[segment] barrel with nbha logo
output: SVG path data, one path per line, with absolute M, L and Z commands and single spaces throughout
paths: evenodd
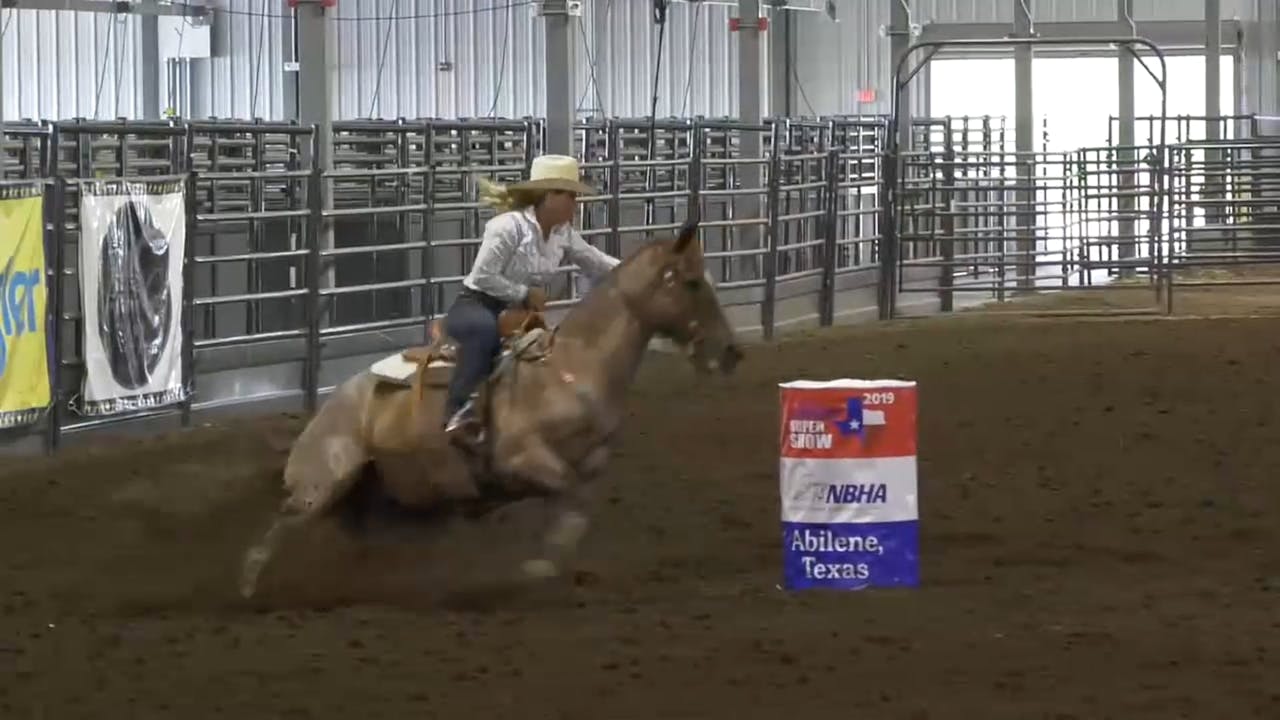
M 854 589 L 918 585 L 917 386 L 913 381 L 844 379 L 827 381 L 795 381 L 781 384 L 780 480 L 785 588 L 792 590 L 816 588 Z

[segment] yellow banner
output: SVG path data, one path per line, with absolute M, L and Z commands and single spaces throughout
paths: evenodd
M 8 193 L 9 197 L 0 200 L 0 331 L 3 335 L 0 345 L 0 427 L 13 427 L 34 422 L 50 403 L 50 390 L 46 332 L 46 270 L 43 233 L 43 199 L 37 187 L 24 192 Z M 13 195 L 32 195 L 26 198 Z

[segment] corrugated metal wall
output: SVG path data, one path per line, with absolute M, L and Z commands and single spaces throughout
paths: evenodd
M 336 117 L 515 116 L 544 114 L 542 23 L 531 0 L 341 0 L 337 18 Z M 3 16 L 3 118 L 141 117 L 141 20 L 135 16 L 7 9 Z M 291 56 L 286 45 L 290 22 L 281 17 L 284 0 L 221 0 L 213 26 L 212 57 L 189 60 L 192 116 L 282 118 L 284 114 L 283 62 Z M 887 110 L 888 44 L 878 31 L 887 21 L 890 0 L 836 0 L 840 23 L 833 23 L 821 12 L 790 12 L 796 26 L 796 112 L 869 113 Z M 646 0 L 586 0 L 586 13 L 576 27 L 577 83 L 581 113 L 641 117 L 649 112 L 657 35 Z M 736 9 L 728 5 L 674 2 L 670 10 L 659 90 L 658 115 L 734 115 L 737 102 L 736 66 L 738 38 L 727 26 Z M 1009 22 L 1012 16 L 1012 0 L 911 0 L 913 22 Z M 1116 0 L 1028 0 L 1038 21 L 1114 19 Z M 1203 0 L 1135 0 L 1135 19 L 1203 19 Z M 1274 53 L 1251 52 L 1250 92 L 1260 98 L 1256 107 L 1275 107 Z M 1223 16 L 1255 20 L 1257 0 L 1222 0 Z M 1251 28 L 1256 50 L 1269 48 L 1276 21 Z M 763 36 L 761 79 L 768 113 L 768 46 L 775 32 Z M 859 88 L 876 88 L 877 101 L 859 105 L 856 93 Z M 1275 0 L 1262 3 L 1273 18 Z M 160 81 L 163 105 L 168 83 Z
M 542 115 L 545 111 L 543 25 L 531 0 L 344 0 L 338 5 L 335 116 L 341 119 L 364 117 L 441 117 Z M 56 11 L 9 10 L 4 54 L 5 118 L 93 116 L 96 103 L 99 117 L 140 116 L 139 17 Z M 281 16 L 283 0 L 223 0 L 212 24 L 211 57 L 190 59 L 190 114 L 197 117 L 284 117 L 283 63 L 291 54 L 285 46 L 289 22 Z M 648 115 L 659 34 L 644 0 L 587 0 L 584 16 L 575 24 L 577 73 L 581 113 L 627 116 Z M 733 116 L 737 103 L 736 66 L 738 37 L 729 31 L 729 19 L 737 10 L 726 5 L 676 2 L 669 11 L 660 77 L 658 114 Z M 764 33 L 761 51 L 761 74 L 768 112 L 768 33 Z M 165 68 L 158 68 L 163 105 L 169 105 Z
M 1280 15 L 1280 2 L 1270 0 L 1260 4 L 1257 21 L 1245 23 L 1245 61 L 1243 65 L 1244 112 L 1262 115 L 1280 116 Z
M 737 74 L 728 70 L 738 65 L 738 35 L 729 31 L 729 17 L 736 17 L 736 9 L 725 5 L 673 3 L 668 13 L 666 38 L 658 89 L 657 115 L 662 116 L 736 116 L 738 96 Z M 588 14 L 605 13 L 603 18 L 584 18 L 587 27 L 596 31 L 592 38 L 596 68 L 605 114 L 617 116 L 644 116 L 649 114 L 653 93 L 653 71 L 656 64 L 657 29 L 650 17 L 651 3 L 626 0 L 596 0 L 588 5 Z M 764 113 L 768 113 L 769 76 L 767 65 L 771 32 L 761 35 L 760 64 Z
M 102 13 L 75 13 L 60 11 L 0 10 L 0 26 L 3 30 L 2 49 L 3 119 L 79 118 L 135 117 L 141 115 L 140 80 L 140 21 L 137 17 Z
M 534 5 L 518 0 L 436 0 L 349 0 L 339 4 L 336 22 L 338 66 L 333 110 L 337 119 L 369 117 L 431 117 L 517 116 L 543 113 L 541 60 L 544 53 L 539 22 L 535 24 Z
M 214 16 L 210 41 L 212 57 L 191 59 L 192 117 L 203 117 L 283 119 L 284 114 L 283 65 L 284 61 L 285 19 L 281 16 L 284 0 L 220 0 L 221 11 Z
M 545 114 L 544 26 L 534 3 L 523 0 L 347 0 L 341 4 L 337 29 L 340 64 L 334 112 L 338 118 L 375 117 L 516 117 Z M 651 4 L 638 0 L 595 0 L 586 3 L 584 15 L 573 23 L 580 113 L 636 116 L 649 114 L 659 32 L 651 17 Z M 737 63 L 737 37 L 728 30 L 729 15 L 737 11 L 727 6 L 674 3 L 669 10 L 659 83 L 658 115 L 731 115 L 736 111 L 737 95 L 735 76 L 725 71 Z M 762 51 L 762 78 L 767 54 L 767 35 Z
M 796 52 L 797 96 L 794 107 L 807 114 L 871 114 L 888 112 L 891 68 L 888 39 L 880 35 L 880 28 L 890 23 L 888 2 L 851 0 L 837 0 L 837 22 L 833 22 L 824 14 L 797 14 Z M 879 95 L 873 103 L 859 103 L 858 90 L 875 89 Z
M 530 0 L 343 0 L 336 16 L 337 69 L 333 110 L 337 119 L 373 117 L 514 117 L 545 114 L 543 23 Z M 286 24 L 280 19 L 277 0 L 228 0 L 226 11 L 218 13 L 214 27 L 214 59 L 193 61 L 193 114 L 226 117 L 282 117 L 284 90 L 281 80 Z M 647 115 L 650 108 L 658 35 L 648 4 L 639 0 L 589 0 L 582 17 L 574 22 L 579 110 L 584 114 Z M 725 116 L 736 112 L 737 94 L 735 75 L 725 71 L 737 63 L 737 38 L 728 28 L 729 17 L 737 11 L 729 6 L 674 3 L 669 11 L 659 86 L 658 114 Z M 766 98 L 768 32 L 761 51 Z

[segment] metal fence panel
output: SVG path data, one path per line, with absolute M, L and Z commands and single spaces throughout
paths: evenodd
M 889 119 L 832 117 L 818 120 L 781 118 L 754 127 L 722 121 L 612 119 L 576 127 L 577 149 L 587 180 L 599 193 L 584 200 L 579 220 L 584 237 L 614 255 L 626 255 L 652 239 L 666 238 L 696 209 L 710 272 L 732 321 L 742 332 L 770 337 L 776 332 L 895 315 L 945 311 L 1035 292 L 1111 288 L 1128 283 L 1168 312 L 1175 294 L 1206 286 L 1280 283 L 1257 267 L 1280 261 L 1280 142 L 1257 117 L 1236 119 L 1251 130 L 1246 138 L 1161 145 L 1017 153 L 997 118 L 922 118 L 912 123 L 911 144 L 888 155 Z M 476 203 L 475 178 L 518 179 L 542 148 L 542 121 L 348 121 L 333 126 L 334 167 L 323 172 L 307 163 L 319 141 L 312 128 L 283 123 L 237 122 L 167 123 L 85 121 L 7 127 L 2 149 L 5 179 L 47 178 L 55 391 L 50 437 L 113 422 L 120 418 L 84 420 L 65 408 L 78 390 L 83 356 L 76 256 L 79 241 L 78 186 L 85 179 L 187 177 L 190 200 L 188 274 L 189 342 L 197 395 L 190 405 L 153 413 L 189 420 L 191 409 L 256 398 L 288 398 L 311 410 L 322 391 L 380 355 L 424 340 L 426 321 L 445 312 L 472 260 L 491 211 Z M 553 289 L 553 320 L 582 295 L 573 267 Z M 741 149 L 749 135 L 759 135 L 762 152 L 749 158 Z M 883 182 L 891 163 L 899 168 L 889 195 Z M 1033 186 L 1016 169 L 1034 166 Z

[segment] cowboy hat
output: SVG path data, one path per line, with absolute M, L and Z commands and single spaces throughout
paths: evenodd
M 595 195 L 595 189 L 581 182 L 578 161 L 571 156 L 547 154 L 535 158 L 531 164 L 529 179 L 508 186 L 509 190 L 522 191 L 539 191 L 556 190 L 577 193 L 581 195 Z

